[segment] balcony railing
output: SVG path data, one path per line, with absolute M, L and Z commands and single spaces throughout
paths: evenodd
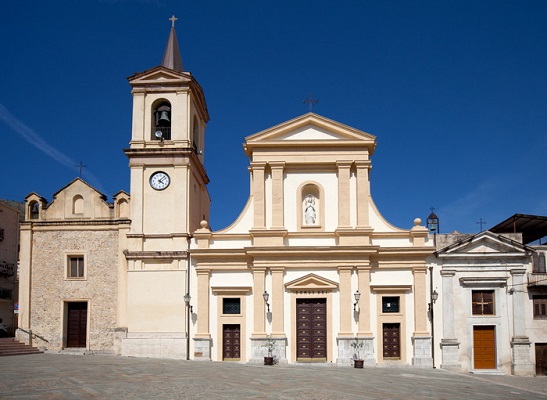
M 13 276 L 15 272 L 16 268 L 14 263 L 7 263 L 4 261 L 0 261 L 0 274 L 11 276 Z
M 547 286 L 547 273 L 528 273 L 528 286 Z

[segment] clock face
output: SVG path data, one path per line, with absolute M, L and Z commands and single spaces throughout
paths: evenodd
M 168 174 L 164 172 L 158 171 L 160 172 L 155 172 L 150 178 L 150 183 L 151 187 L 157 190 L 163 190 L 167 188 L 169 186 L 170 182 L 170 178 Z

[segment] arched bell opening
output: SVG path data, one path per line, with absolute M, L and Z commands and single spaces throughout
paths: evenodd
M 152 133 L 152 140 L 158 140 L 162 141 L 171 139 L 171 105 L 168 101 L 164 100 L 159 100 L 153 107 L 152 124 L 153 122 Z

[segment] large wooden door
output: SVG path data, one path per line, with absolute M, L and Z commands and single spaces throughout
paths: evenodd
M 495 340 L 495 331 L 494 326 L 473 326 L 473 334 L 474 368 L 477 369 L 496 369 Z
M 223 360 L 228 361 L 240 361 L 240 341 L 241 337 L 240 326 L 239 324 L 224 324 L 223 327 Z
M 69 302 L 67 305 L 67 347 L 72 348 L 86 348 L 87 326 L 87 316 L 88 306 L 87 302 Z
M 297 299 L 297 361 L 326 361 L 327 357 L 326 312 L 326 299 Z
M 383 359 L 400 359 L 400 323 L 383 323 Z
M 535 346 L 536 366 L 536 375 L 547 375 L 547 344 L 543 343 L 544 344 L 537 344 L 536 342 Z

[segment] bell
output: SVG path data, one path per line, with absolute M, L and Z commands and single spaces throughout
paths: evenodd
M 169 115 L 167 111 L 161 111 L 160 116 L 158 122 L 170 122 Z

